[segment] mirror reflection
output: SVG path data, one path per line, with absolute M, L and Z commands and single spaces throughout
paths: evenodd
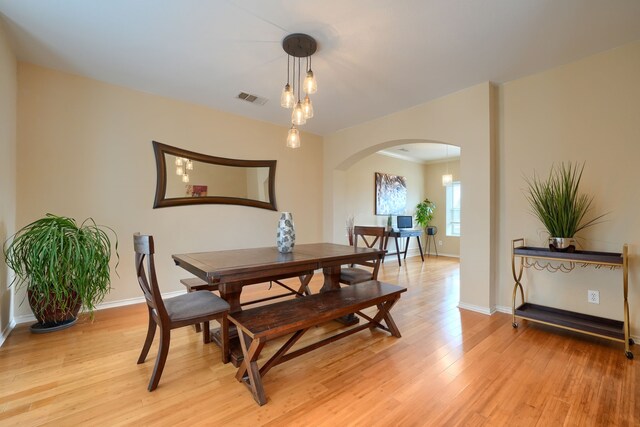
M 274 194 L 275 161 L 265 161 L 230 159 L 204 155 L 159 143 L 154 141 L 158 178 L 154 208 L 190 204 L 220 203 L 225 204 L 236 204 L 276 210 Z

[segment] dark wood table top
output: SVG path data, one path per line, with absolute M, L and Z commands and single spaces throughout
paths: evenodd
M 384 251 L 366 248 L 355 248 L 351 246 L 328 243 L 315 243 L 295 245 L 293 252 L 284 254 L 279 252 L 275 247 L 270 247 L 203 252 L 171 255 L 175 263 L 198 277 L 211 283 L 223 283 L 233 281 L 249 281 L 271 276 L 280 272 L 302 271 L 313 270 L 370 259 L 383 255 Z

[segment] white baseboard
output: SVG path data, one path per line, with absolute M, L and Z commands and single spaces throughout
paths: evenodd
M 145 302 L 144 296 L 139 296 L 141 297 L 137 297 L 114 301 L 104 302 L 100 304 L 96 307 L 96 311 L 112 308 L 119 307 L 141 303 Z M 27 315 L 15 316 L 13 324 L 14 326 L 18 324 L 36 322 L 36 320 L 32 313 Z M 169 298 L 186 293 L 186 290 L 182 290 L 178 291 L 163 293 L 162 298 Z
M 495 308 L 489 308 L 481 306 L 459 302 L 458 304 L 458 308 L 464 309 L 476 312 L 487 315 L 491 315 L 496 312 Z
M 4 330 L 0 332 L 0 347 L 2 346 L 4 342 L 11 332 L 16 325 L 15 320 L 16 319 L 11 319 L 11 320 Z
M 420 257 L 420 250 L 416 247 L 414 248 L 410 248 L 407 253 L 407 258 L 412 257 Z M 460 256 L 457 254 L 438 253 L 438 256 L 457 258 Z M 391 255 L 385 255 L 385 262 L 392 260 L 397 260 L 397 254 Z M 429 257 L 436 257 L 435 253 L 431 253 L 429 256 L 425 251 L 424 256 L 425 260 Z M 401 252 L 401 258 L 404 256 Z
M 510 306 L 506 306 L 496 305 L 495 310 L 498 312 L 509 314 L 512 314 L 512 307 Z

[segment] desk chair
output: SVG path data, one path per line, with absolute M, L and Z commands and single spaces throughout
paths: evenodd
M 366 261 L 356 264 L 366 267 L 366 269 L 355 267 L 342 268 L 339 280 L 340 283 L 351 285 L 371 280 L 377 280 L 377 277 L 381 259 L 379 258 L 374 261 Z M 363 245 L 369 248 L 376 248 L 383 250 L 385 246 L 386 235 L 384 227 L 362 226 L 354 226 L 354 246 L 357 247 L 360 239 Z
M 230 308 L 228 303 L 219 297 L 208 291 L 196 291 L 163 300 L 158 285 L 154 260 L 154 242 L 152 236 L 135 233 L 134 238 L 135 264 L 138 281 L 146 300 L 149 318 L 147 336 L 137 363 L 140 364 L 144 362 L 154 338 L 157 325 L 160 330 L 160 343 L 155 365 L 148 387 L 149 392 L 155 390 L 159 382 L 167 358 L 170 341 L 170 333 L 172 329 L 203 322 L 203 343 L 210 343 L 209 320 L 216 319 L 221 323 L 222 359 L 223 363 L 227 363 L 229 359 L 228 328 L 227 314 Z

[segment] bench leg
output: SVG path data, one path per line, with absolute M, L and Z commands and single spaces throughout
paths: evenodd
M 390 333 L 395 337 L 400 338 L 401 336 L 400 332 L 397 326 L 390 313 L 391 308 L 395 305 L 399 298 L 391 300 L 382 303 L 377 306 L 379 310 L 373 320 L 373 325 L 374 327 L 376 322 L 378 325 L 383 318 L 388 328 Z
M 304 329 L 295 332 L 289 339 L 260 369 L 260 375 L 264 376 L 270 369 L 278 364 L 280 360 L 286 353 L 301 337 L 308 329 Z
M 257 359 L 265 343 L 265 339 L 256 339 L 252 340 L 238 328 L 238 333 L 244 356 L 244 358 L 236 374 L 236 379 L 240 381 L 245 381 L 257 403 L 261 406 L 266 403 L 266 399 L 259 369 L 257 365 Z

